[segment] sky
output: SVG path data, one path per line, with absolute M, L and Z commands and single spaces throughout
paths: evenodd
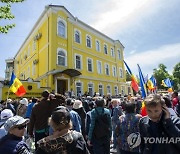
M 174 66 L 180 61 L 180 8 L 179 10 L 180 0 L 27 0 L 22 3 L 12 4 L 12 12 L 16 18 L 10 21 L 2 20 L 0 22 L 0 26 L 9 23 L 15 23 L 16 27 L 9 31 L 8 34 L 0 34 L 0 54 L 1 52 L 0 61 L 0 77 L 5 77 L 5 59 L 13 58 L 18 51 L 37 20 L 45 8 L 45 6 L 51 4 L 56 5 L 62 5 L 66 7 L 72 15 L 115 40 L 119 40 L 125 48 L 124 51 L 124 59 L 129 66 L 133 74 L 138 74 L 137 64 L 139 64 L 143 73 L 151 76 L 154 68 L 158 68 L 158 64 L 162 63 L 166 66 L 169 73 L 171 74 Z

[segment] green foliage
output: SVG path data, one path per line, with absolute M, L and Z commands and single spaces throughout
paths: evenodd
M 171 77 L 167 71 L 166 69 L 167 67 L 163 64 L 159 64 L 158 69 L 154 69 L 153 72 L 154 77 L 156 78 L 157 84 L 158 89 L 167 89 L 161 85 L 162 81 L 163 80 L 167 78 L 171 78 Z
M 180 90 L 180 62 L 178 63 L 174 66 L 173 73 L 174 89 L 176 90 Z
M 0 2 L 5 4 L 4 6 L 0 6 L 0 20 L 4 19 L 7 20 L 7 19 L 10 20 L 15 18 L 15 17 L 11 12 L 11 3 L 15 3 L 22 2 L 25 0 L 0 0 Z M 8 33 L 9 29 L 13 29 L 11 28 L 15 27 L 15 24 L 8 24 L 4 26 L 0 26 L 0 33 Z

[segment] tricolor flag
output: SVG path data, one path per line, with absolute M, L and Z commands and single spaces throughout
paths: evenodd
M 142 95 L 142 98 L 145 98 L 147 95 L 147 91 L 144 78 L 140 67 L 137 63 L 138 66 L 139 74 L 140 83 Z
M 162 79 L 162 84 L 161 85 L 165 86 L 163 87 L 168 87 L 168 92 L 173 92 L 172 85 L 172 83 L 170 79 L 168 78 L 163 80 Z
M 10 82 L 10 91 L 11 91 L 16 94 L 16 95 L 20 97 L 24 95 L 25 93 L 26 95 L 26 91 L 24 87 L 20 81 L 19 78 L 18 80 L 14 74 L 14 72 L 12 72 L 12 74 Z
M 136 78 L 132 73 L 126 62 L 124 60 L 124 64 L 125 64 L 128 71 L 131 76 L 131 87 L 132 87 L 134 91 L 138 92 L 139 90 L 139 88 L 138 83 Z
M 140 85 L 141 87 L 142 98 L 146 98 L 147 94 L 147 91 L 145 82 L 141 69 L 139 65 L 137 63 L 139 72 Z M 146 108 L 144 102 L 143 100 L 141 110 L 141 114 L 142 116 L 146 116 L 147 115 L 146 110 Z
M 155 90 L 156 88 L 156 78 L 155 80 L 154 76 L 150 76 L 152 77 L 148 80 L 147 85 L 148 89 L 151 90 Z

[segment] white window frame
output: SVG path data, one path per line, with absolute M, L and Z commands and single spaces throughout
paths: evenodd
M 75 61 L 75 70 L 76 69 L 82 70 L 82 65 L 83 67 L 82 60 L 82 55 L 78 54 L 75 54 L 75 59 L 74 57 Z M 80 58 L 80 68 L 78 68 L 76 67 L 77 65 L 76 61 L 77 63 L 76 58 L 76 56 L 79 56 Z
M 101 48 L 100 41 L 96 39 L 96 43 L 95 41 L 96 47 L 96 51 L 100 52 L 101 50 Z M 99 47 L 98 48 L 97 41 L 99 43 Z
M 91 36 L 87 34 L 86 37 L 86 47 L 91 48 L 92 48 L 92 37 Z M 87 38 L 89 38 L 90 42 L 90 46 L 88 46 L 88 43 Z
M 62 66 L 67 66 L 67 51 L 65 49 L 59 48 L 57 50 L 57 65 Z M 58 56 L 59 51 L 60 51 L 64 52 L 65 56 L 65 65 L 62 65 L 58 64 L 58 58 L 59 54 Z
M 98 91 L 100 95 L 100 90 L 99 86 L 102 86 L 102 97 L 104 94 L 104 88 L 103 84 L 98 84 Z
M 34 76 L 36 73 L 36 67 L 33 61 L 32 64 L 32 75 Z
M 117 54 L 119 60 L 123 59 L 122 58 L 121 54 L 121 50 L 119 48 L 117 51 L 118 56 Z
M 105 63 L 104 67 L 105 65 L 105 75 L 109 75 L 108 76 L 110 75 L 110 69 L 109 64 Z M 107 74 L 106 69 L 106 65 L 108 68 L 108 74 Z
M 111 86 L 109 85 L 106 86 L 107 94 L 109 93 L 112 94 L 111 90 Z M 108 89 L 108 87 L 109 87 L 109 88 Z M 109 91 L 108 92 L 108 90 L 109 90 Z
M 79 43 L 77 44 L 81 44 L 81 31 L 77 29 L 75 29 L 74 32 L 74 42 Z M 76 41 L 76 35 L 77 31 L 79 34 L 79 42 Z
M 102 74 L 103 73 L 102 70 L 102 61 L 97 60 L 97 72 L 98 74 Z M 99 62 L 101 66 L 100 67 L 99 69 Z
M 124 73 L 122 67 L 121 68 L 120 66 L 119 71 L 120 78 L 124 78 Z
M 108 46 L 105 42 L 103 48 L 104 50 L 104 54 L 107 55 L 108 55 Z M 107 53 L 105 53 L 105 52 L 105 47 L 106 45 Z
M 76 90 L 75 88 L 76 96 L 78 95 L 77 87 L 77 83 L 80 83 L 81 84 L 80 88 L 81 90 L 81 94 L 83 94 L 83 83 L 80 81 L 76 81 L 75 86 Z
M 64 38 L 67 38 L 67 22 L 63 19 L 60 17 L 58 17 L 57 20 L 57 36 Z M 64 31 L 64 35 L 59 34 L 59 22 L 63 23 L 64 25 L 64 29 L 65 27 Z
M 89 72 L 93 72 L 93 59 L 88 57 L 87 58 L 87 71 Z M 88 66 L 88 60 L 91 60 L 92 71 L 89 71 Z
M 112 46 L 110 50 L 111 50 L 111 56 L 114 57 L 115 57 L 115 55 L 114 48 Z
M 118 85 L 114 86 L 114 94 L 117 95 L 119 94 L 118 86 L 116 86 Z
M 113 65 L 112 67 L 112 71 L 113 77 L 116 77 L 117 75 L 117 70 L 116 66 Z
M 88 93 L 90 94 L 89 92 L 89 88 L 92 88 L 92 95 L 89 96 L 93 96 L 94 92 L 94 84 L 91 82 L 89 82 L 87 86 L 88 88 Z M 92 85 L 92 87 L 88 86 L 91 85 Z

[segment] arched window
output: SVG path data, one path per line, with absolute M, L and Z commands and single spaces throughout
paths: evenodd
M 107 46 L 108 45 L 104 44 L 104 53 L 107 54 L 108 54 Z
M 77 31 L 75 31 L 75 42 L 80 43 L 80 33 Z
M 62 37 L 66 37 L 66 26 L 64 22 L 60 20 L 58 22 L 58 35 Z
M 59 65 L 66 66 L 66 60 L 67 62 L 66 57 L 66 52 L 62 50 L 59 50 L 57 54 L 57 64 Z

